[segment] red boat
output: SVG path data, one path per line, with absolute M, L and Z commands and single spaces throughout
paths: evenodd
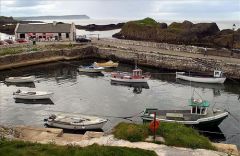
M 143 83 L 150 79 L 150 74 L 148 73 L 143 74 L 141 69 L 134 69 L 132 73 L 124 72 L 112 72 L 111 75 L 111 81 L 125 82 L 128 83 Z

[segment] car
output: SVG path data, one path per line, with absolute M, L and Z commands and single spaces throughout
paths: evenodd
M 10 45 L 8 43 L 2 40 L 0 40 L 0 45 Z
M 5 39 L 7 40 L 3 40 L 9 44 L 15 44 L 16 42 L 10 39 Z
M 76 38 L 76 42 L 91 42 L 91 40 L 86 38 L 78 37 L 80 38 Z
M 16 42 L 21 43 L 26 43 L 29 42 L 25 39 L 17 39 Z

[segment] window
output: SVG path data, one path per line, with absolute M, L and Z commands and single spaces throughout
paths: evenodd
M 66 38 L 69 38 L 69 33 L 66 33 Z

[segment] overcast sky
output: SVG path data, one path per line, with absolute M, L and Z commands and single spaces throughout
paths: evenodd
M 151 17 L 160 20 L 190 20 L 213 21 L 223 21 L 227 20 L 232 21 L 240 20 L 240 0 L 1 0 L 1 15 L 10 16 L 28 16 L 51 15 L 58 15 L 81 14 L 85 14 L 95 19 L 134 19 L 147 17 Z

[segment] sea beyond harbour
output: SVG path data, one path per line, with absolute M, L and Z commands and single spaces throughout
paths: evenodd
M 57 20 L 57 22 L 71 23 L 73 22 L 77 25 L 87 25 L 92 24 L 101 25 L 114 24 L 131 21 L 132 20 L 120 19 L 79 19 L 74 19 L 70 20 Z M 98 34 L 100 38 L 112 38 L 112 35 L 116 33 L 120 32 L 121 29 L 110 30 L 106 31 L 91 31 L 81 30 L 77 29 L 77 35 L 85 35 L 89 37 L 98 37 Z M 220 30 L 225 29 L 232 29 L 233 24 L 237 25 L 236 26 L 235 30 L 236 29 L 240 28 L 240 21 L 238 20 L 234 21 L 218 21 L 216 22 Z M 8 36 L 14 37 L 10 35 L 4 34 L 0 32 L 1 40 L 3 39 L 7 39 L 10 37 Z M 158 20 L 156 21 L 160 22 L 164 22 L 168 24 L 168 25 L 175 21 L 164 21 Z M 209 23 L 213 21 L 191 21 L 194 23 L 205 22 Z M 55 20 L 42 20 L 42 21 L 47 23 L 51 23 Z M 182 21 L 176 21 L 177 22 L 184 22 Z

